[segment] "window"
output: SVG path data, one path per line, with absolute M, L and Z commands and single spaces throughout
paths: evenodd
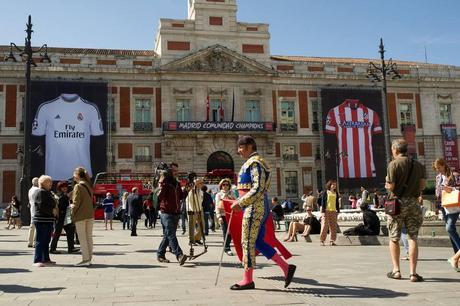
M 135 102 L 135 122 L 142 123 L 151 123 L 151 103 L 150 99 L 136 99 Z
M 150 146 L 137 146 L 136 149 L 135 161 L 140 162 L 151 162 L 152 160 Z
M 283 145 L 282 150 L 282 155 L 284 160 L 298 160 L 298 157 L 296 153 L 296 146 L 294 145 Z
M 311 104 L 312 114 L 312 130 L 315 131 L 319 131 L 319 111 L 318 100 L 313 100 Z
M 448 124 L 452 122 L 451 119 L 451 104 L 440 104 L 439 109 L 440 107 L 440 123 L 443 124 Z
M 400 116 L 401 124 L 414 124 L 413 120 L 412 109 L 412 104 L 408 103 L 401 103 L 400 106 Z
M 297 171 L 286 171 L 285 174 L 285 186 L 286 196 L 298 196 L 298 182 Z
M 190 101 L 188 100 L 177 100 L 176 105 L 176 120 L 179 121 L 190 121 L 191 119 L 190 105 Z
M 281 116 L 280 120 L 281 124 L 293 124 L 295 123 L 294 110 L 294 102 L 292 101 L 282 101 L 281 104 Z
M 217 122 L 224 121 L 225 115 L 224 110 L 225 100 L 219 99 L 212 99 L 210 102 L 210 120 L 214 122 Z M 222 109 L 221 111 L 221 107 L 222 105 Z
M 259 101 L 253 100 L 247 100 L 246 102 L 245 115 L 245 121 L 248 122 L 259 122 L 260 120 L 260 105 Z

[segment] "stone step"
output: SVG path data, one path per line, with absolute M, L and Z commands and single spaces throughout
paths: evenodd
M 365 245 L 389 245 L 389 236 L 345 236 L 342 234 L 337 234 L 336 244 L 342 246 Z M 418 236 L 419 247 L 451 247 L 451 243 L 448 236 L 440 236 L 436 237 L 426 236 Z M 305 239 L 303 236 L 297 235 L 298 241 L 302 241 L 319 244 L 320 242 L 319 235 L 311 235 Z M 329 235 L 326 241 L 328 243 Z

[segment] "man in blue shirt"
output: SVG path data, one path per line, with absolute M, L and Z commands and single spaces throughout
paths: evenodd
M 113 230 L 112 224 L 114 212 L 114 200 L 110 192 L 109 191 L 106 195 L 106 198 L 104 199 L 102 204 L 104 211 L 105 228 L 107 231 L 107 224 L 109 220 L 110 226 L 110 230 Z

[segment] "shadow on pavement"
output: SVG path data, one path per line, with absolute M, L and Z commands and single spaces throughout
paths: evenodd
M 15 268 L 0 268 L 0 274 L 14 273 L 18 273 L 31 272 L 31 271 L 27 269 Z
M 51 291 L 56 291 L 66 289 L 65 287 L 44 288 L 37 288 L 26 286 L 18 285 L 12 284 L 14 285 L 1 285 L 0 283 L 0 291 L 2 291 L 5 293 L 33 293 Z
M 145 250 L 135 250 L 135 252 L 140 253 L 155 253 L 158 251 L 155 249 L 147 249 Z
M 197 266 L 206 266 L 204 267 L 214 266 L 218 267 L 219 266 L 219 262 L 201 262 L 199 260 L 195 261 L 187 261 L 187 263 L 193 263 Z M 242 268 L 242 264 L 239 262 L 222 262 L 222 267 L 235 268 Z M 267 267 L 273 266 L 272 264 L 258 263 L 255 269 L 256 270 L 258 270 Z M 237 257 L 234 258 L 237 260 Z
M 393 298 L 406 296 L 410 295 L 408 293 L 398 292 L 392 290 L 386 289 L 368 287 L 352 286 L 343 286 L 334 284 L 320 283 L 313 279 L 299 278 L 294 277 L 290 286 L 284 290 L 278 289 L 258 289 L 260 290 L 272 292 L 290 292 L 298 294 L 305 294 L 314 295 L 318 297 L 337 298 Z M 278 276 L 273 277 L 260 277 L 261 279 L 276 280 L 284 283 L 284 277 Z M 320 288 L 302 287 L 293 287 L 297 284 L 315 286 Z
M 128 246 L 132 244 L 115 243 L 96 243 L 93 245 L 98 246 Z
M 429 262 L 438 261 L 443 262 L 447 262 L 446 259 L 447 258 L 427 258 L 425 259 L 418 259 L 419 262 L 426 262 L 424 261 Z
M 103 264 L 93 264 L 88 268 L 93 269 L 111 268 L 124 269 L 146 269 L 161 268 L 165 268 L 165 267 L 157 265 L 149 265 L 135 264 L 131 265 L 123 264 L 107 265 Z
M 29 255 L 32 253 L 21 251 L 0 251 L 0 256 L 16 256 L 25 255 Z
M 97 251 L 99 252 L 94 252 L 94 255 L 101 256 L 110 256 L 121 255 L 125 255 L 125 253 L 123 252 L 111 252 L 101 251 Z
M 460 279 L 458 278 L 424 278 L 425 282 L 432 282 L 449 283 L 460 283 Z

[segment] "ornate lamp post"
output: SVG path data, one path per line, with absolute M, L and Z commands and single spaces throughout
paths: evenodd
M 12 42 L 10 44 L 10 53 L 4 60 L 16 62 L 16 58 L 12 52 L 16 50 L 25 61 L 26 66 L 25 75 L 26 82 L 25 87 L 25 99 L 23 107 L 24 133 L 23 138 L 24 144 L 22 152 L 24 155 L 23 160 L 22 175 L 20 181 L 21 195 L 22 211 L 28 211 L 27 207 L 28 201 L 28 190 L 31 184 L 30 171 L 30 154 L 31 152 L 28 132 L 28 128 L 27 124 L 30 123 L 30 119 L 31 80 L 31 67 L 36 65 L 33 59 L 33 54 L 44 51 L 44 55 L 42 56 L 40 61 L 43 63 L 50 63 L 51 61 L 47 53 L 47 45 L 45 44 L 37 49 L 32 48 L 31 41 L 32 30 L 31 15 L 29 15 L 25 31 L 27 35 L 25 39 L 25 44 L 23 49 Z M 30 222 L 28 214 L 21 214 L 23 224 L 27 224 Z
M 369 63 L 368 74 L 368 78 L 370 78 L 372 82 L 382 82 L 382 89 L 383 93 L 382 98 L 383 113 L 384 119 L 384 133 L 386 149 L 386 155 L 387 163 L 389 163 L 391 158 L 391 147 L 390 136 L 389 119 L 387 103 L 387 78 L 396 79 L 401 78 L 398 72 L 396 63 L 393 63 L 391 57 L 386 63 L 384 55 L 385 51 L 382 37 L 380 40 L 379 51 L 381 59 L 381 64 L 377 65 L 372 62 Z

